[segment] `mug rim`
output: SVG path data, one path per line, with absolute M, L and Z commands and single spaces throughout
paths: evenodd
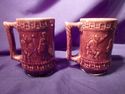
M 35 18 L 16 18 L 16 21 L 33 21 L 46 20 L 54 20 L 54 18 L 52 17 L 40 17 L 42 18 L 38 17 L 39 18 L 35 17 L 37 18 L 33 17 Z
M 115 18 L 80 18 L 80 21 L 117 21 L 119 19 Z

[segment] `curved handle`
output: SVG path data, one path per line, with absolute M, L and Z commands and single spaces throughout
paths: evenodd
M 67 22 L 65 23 L 66 29 L 67 43 L 66 57 L 68 60 L 71 60 L 79 62 L 80 58 L 80 55 L 72 55 L 72 28 L 75 27 L 79 28 L 81 24 L 79 23 L 81 22 L 74 22 L 76 23 L 71 22 Z
M 10 55 L 12 59 L 16 60 L 21 62 L 22 60 L 22 55 L 18 55 L 16 52 L 16 45 L 14 36 L 13 29 L 16 25 L 16 22 L 3 22 L 4 28 L 7 34 L 8 39 L 10 48 Z

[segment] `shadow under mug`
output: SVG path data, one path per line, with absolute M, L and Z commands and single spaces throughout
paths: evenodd
M 5 30 L 7 34 L 8 39 L 10 48 L 10 54 L 11 58 L 20 62 L 21 62 L 22 67 L 26 72 L 32 76 L 42 76 L 52 72 L 55 68 L 55 60 L 54 43 L 54 35 L 55 19 L 51 18 L 18 18 L 17 17 L 16 22 L 3 22 Z M 16 52 L 16 47 L 15 40 L 13 32 L 13 28 L 16 28 L 19 34 L 20 41 L 21 47 L 21 55 L 18 55 Z
M 88 73 L 93 73 L 91 74 L 99 75 L 103 74 L 108 70 L 111 63 L 111 54 L 113 45 L 113 41 L 115 33 L 115 31 L 117 23 L 117 19 L 113 18 L 82 18 L 81 17 L 80 22 L 67 22 L 65 23 L 66 27 L 67 41 L 67 47 L 66 56 L 68 60 L 72 60 L 78 62 L 80 65 L 82 69 Z M 72 27 L 78 27 L 80 34 L 80 43 L 79 54 L 77 56 L 73 55 L 72 54 L 72 35 Z

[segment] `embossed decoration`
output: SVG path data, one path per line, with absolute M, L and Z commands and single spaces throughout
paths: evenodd
M 43 22 L 39 21 L 18 21 L 17 23 L 17 27 L 19 30 L 32 31 L 36 31 L 41 29 L 46 30 L 44 29 L 50 28 L 48 27 L 54 24 L 52 23 L 51 22 L 53 21 L 49 22 L 50 21 L 41 21 Z
M 92 36 L 91 35 L 91 40 L 90 38 L 86 45 L 86 55 L 90 57 L 89 58 L 95 59 L 99 59 L 100 57 L 99 58 L 100 54 L 104 54 L 102 53 L 106 51 L 105 49 L 104 51 L 99 47 L 100 43 L 104 42 L 102 41 L 106 41 L 104 40 L 109 36 L 107 34 L 103 34 L 103 36 L 102 36 L 95 34 Z M 107 51 L 109 49 L 108 47 Z M 107 46 L 109 45 L 108 43 Z M 110 45 L 111 45 L 111 44 L 110 43 Z M 106 48 L 107 48 L 107 47 L 106 46 Z
M 48 36 L 52 36 L 54 35 L 50 35 L 53 29 L 50 29 L 55 27 L 54 26 L 54 25 L 51 26 L 52 25 L 50 24 L 55 24 L 53 23 L 48 24 L 48 22 L 33 22 L 32 25 L 30 24 L 32 23 L 26 24 L 25 28 L 21 28 L 19 28 L 20 37 L 22 50 L 23 60 L 22 66 L 23 66 L 25 70 L 32 71 L 44 71 L 52 69 L 55 65 L 54 58 L 54 51 L 52 51 L 53 49 L 53 45 L 52 43 L 54 42 L 51 42 L 53 39 L 54 38 Z M 31 27 L 33 24 L 35 25 L 34 28 L 32 27 L 32 29 L 33 29 L 37 28 L 36 29 L 40 32 L 32 31 L 30 25 Z M 48 28 L 45 27 L 50 26 L 52 27 Z M 51 43 L 51 45 L 47 43 L 49 43 L 50 41 Z M 22 31 L 21 29 L 22 29 L 24 30 Z M 31 31 L 26 31 L 29 30 Z
M 95 31 L 104 30 L 109 30 L 110 29 L 111 30 L 115 28 L 116 27 L 116 23 L 106 22 L 93 22 L 89 21 L 91 22 L 86 22 L 84 21 L 81 27 L 81 29 L 85 30 L 97 30 Z M 81 30 L 81 31 L 82 31 L 83 30 Z
M 86 68 L 97 71 L 107 70 L 109 68 L 111 60 L 110 62 L 110 60 L 106 61 L 101 62 L 103 61 L 97 62 L 94 61 L 94 62 L 90 60 L 86 60 L 84 57 L 83 59 L 80 63 L 81 66 L 85 68 Z

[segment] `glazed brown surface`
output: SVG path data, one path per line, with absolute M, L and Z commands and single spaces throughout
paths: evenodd
M 101 20 L 96 18 L 97 19 L 82 19 L 78 26 L 80 33 L 80 44 L 79 55 L 76 57 L 80 57 L 75 59 L 74 59 L 75 57 L 71 55 L 71 29 L 67 29 L 67 28 L 71 28 L 76 25 L 72 24 L 74 23 L 69 23 L 66 25 L 67 37 L 67 54 L 68 59 L 74 60 L 81 64 L 81 68 L 82 68 L 87 72 L 99 74 L 100 73 L 107 71 L 110 65 L 111 61 L 111 53 L 113 45 L 113 42 L 117 21 L 113 19 L 110 20 L 109 18 L 108 20 L 102 19 Z
M 23 68 L 30 74 L 35 73 L 35 76 L 37 73 L 42 74 L 46 73 L 52 70 L 54 70 L 55 66 L 55 62 L 54 45 L 54 26 L 55 22 L 54 19 L 28 19 L 30 20 L 24 19 L 18 19 L 14 25 L 10 25 L 12 24 L 10 23 L 5 22 L 5 29 L 8 35 L 12 35 L 7 37 L 9 38 L 8 39 L 10 44 L 10 49 L 11 57 L 16 60 L 20 61 Z M 10 32 L 12 33 L 13 32 L 12 29 L 14 26 L 18 31 L 20 39 L 21 49 L 21 55 L 17 55 L 16 52 L 15 42 L 14 38 L 12 39 L 13 34 L 10 34 Z M 11 30 L 12 31 L 8 31 L 9 29 L 7 28 L 11 28 Z

